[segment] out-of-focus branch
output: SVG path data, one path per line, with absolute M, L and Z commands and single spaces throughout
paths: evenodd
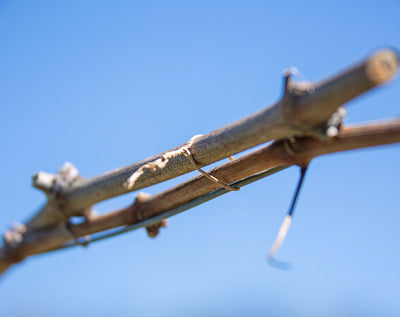
M 338 152 L 400 142 L 400 118 L 391 121 L 352 127 L 343 127 L 337 137 L 322 140 L 310 137 L 297 138 L 290 141 L 277 141 L 261 149 L 243 156 L 213 169 L 209 173 L 215 177 L 221 179 L 230 184 L 263 171 L 278 167 L 294 165 L 304 165 L 317 156 Z M 175 187 L 153 196 L 149 197 L 139 195 L 137 200 L 129 207 L 106 214 L 91 221 L 71 226 L 72 234 L 77 237 L 81 237 L 114 228 L 126 226 L 142 222 L 153 217 L 167 215 L 168 211 L 191 202 L 218 189 L 220 187 L 202 175 L 200 175 Z M 54 249 L 71 240 L 71 232 L 66 231 L 65 227 L 60 226 L 44 230 L 25 234 L 17 247 L 11 250 L 5 246 L 0 250 L 0 273 L 4 271 L 11 265 L 29 256 Z
M 381 50 L 354 66 L 322 82 L 313 84 L 307 82 L 297 83 L 292 81 L 289 73 L 285 73 L 285 87 L 283 95 L 279 102 L 254 114 L 205 135 L 193 138 L 187 143 L 170 150 L 133 164 L 90 179 L 83 179 L 72 164 L 66 164 L 55 174 L 40 172 L 34 176 L 33 185 L 47 195 L 47 203 L 26 224 L 12 229 L 4 234 L 4 244 L 0 251 L 0 273 L 4 271 L 12 264 L 22 260 L 28 256 L 52 250 L 61 246 L 67 241 L 90 234 L 142 221 L 164 213 L 180 206 L 185 206 L 199 198 L 218 189 L 219 185 L 212 182 L 203 175 L 153 197 L 139 195 L 132 206 L 97 218 L 91 208 L 95 203 L 173 178 L 271 140 L 279 140 L 260 150 L 223 165 L 211 171 L 212 175 L 226 183 L 242 182 L 252 175 L 268 169 L 297 164 L 305 164 L 315 156 L 340 151 L 395 142 L 399 142 L 399 120 L 384 124 L 345 129 L 337 136 L 343 113 L 337 109 L 347 102 L 376 86 L 383 84 L 393 77 L 399 65 L 399 56 L 392 50 Z M 69 224 L 69 218 L 73 216 L 83 216 L 87 221 L 77 225 Z M 296 142 L 279 141 L 288 138 Z M 158 230 L 155 225 L 153 233 Z
M 91 217 L 91 206 L 101 201 L 155 184 L 187 173 L 195 169 L 183 150 L 190 146 L 190 151 L 200 167 L 217 161 L 273 139 L 282 139 L 293 136 L 314 135 L 334 135 L 328 130 L 329 120 L 341 105 L 376 86 L 384 83 L 393 77 L 398 67 L 399 61 L 397 53 L 392 50 L 381 50 L 354 66 L 322 82 L 313 84 L 307 82 L 295 83 L 290 78 L 290 73 L 285 73 L 285 88 L 281 100 L 268 108 L 207 134 L 175 148 L 130 165 L 90 179 L 80 178 L 75 167 L 67 166 L 66 171 L 62 169 L 55 175 L 40 172 L 34 179 L 34 186 L 43 191 L 49 199 L 41 210 L 34 215 L 26 225 L 28 231 L 38 231 L 56 226 L 72 216 Z
M 299 138 L 289 145 L 292 150 L 288 151 L 286 141 L 277 141 L 270 145 L 213 169 L 209 173 L 215 177 L 221 179 L 230 184 L 263 171 L 282 166 L 299 165 L 304 165 L 316 157 L 332 153 L 400 142 L 400 118 L 389 122 L 343 128 L 338 137 L 332 139 L 320 140 L 309 137 Z M 127 208 L 100 217 L 91 222 L 82 223 L 74 227 L 74 232 L 78 237 L 119 226 L 135 223 L 155 216 L 202 196 L 219 188 L 218 184 L 211 182 L 202 174 L 192 179 L 166 191 L 148 198 Z
M 338 107 L 376 86 L 383 84 L 393 77 L 399 65 L 399 56 L 392 50 L 380 50 L 360 63 L 335 75 L 320 83 L 297 83 L 290 80 L 290 74 L 286 73 L 284 94 L 279 102 L 261 111 L 197 138 L 191 145 L 191 152 L 199 166 L 205 166 L 250 148 L 274 139 L 280 139 L 312 133 L 316 130 L 325 128 L 326 123 Z M 195 169 L 183 153 L 169 158 L 162 169 L 146 170 L 129 189 L 124 184 L 129 177 L 143 165 L 163 158 L 167 154 L 178 150 L 186 144 L 130 165 L 87 180 L 83 180 L 75 183 L 63 193 L 62 198 L 67 214 L 72 214 L 77 211 L 91 206 L 101 201 L 155 184 L 185 174 Z

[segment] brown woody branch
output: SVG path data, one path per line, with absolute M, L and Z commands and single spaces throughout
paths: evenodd
M 395 142 L 399 142 L 399 119 L 390 123 L 366 127 L 344 129 L 338 138 L 320 140 L 306 136 L 318 136 L 325 135 L 328 120 L 332 119 L 332 114 L 343 104 L 374 87 L 387 82 L 396 72 L 399 62 L 398 54 L 391 50 L 382 50 L 371 56 L 362 62 L 320 83 L 296 83 L 291 81 L 289 72 L 285 77 L 285 91 L 280 101 L 266 109 L 193 140 L 190 144 L 190 150 L 199 166 L 206 165 L 273 139 L 278 140 L 290 137 L 299 137 L 294 144 L 284 143 L 277 141 L 269 146 L 212 170 L 212 174 L 216 177 L 230 183 L 271 167 L 296 164 L 304 164 L 316 156 L 333 152 Z M 188 144 L 173 149 L 120 169 L 89 179 L 82 179 L 73 165 L 66 165 L 56 174 L 39 173 L 34 178 L 34 186 L 43 191 L 48 199 L 44 207 L 27 222 L 20 232 L 16 231 L 0 250 L 0 273 L 6 270 L 11 264 L 22 260 L 28 256 L 48 251 L 58 247 L 71 239 L 71 234 L 64 224 L 69 217 L 79 215 L 91 220 L 71 227 L 72 235 L 78 237 L 97 232 L 138 222 L 160 214 L 219 188 L 202 175 L 166 192 L 146 199 L 142 195 L 129 207 L 92 220 L 91 206 L 98 202 L 173 178 L 196 169 L 182 150 Z M 124 185 L 127 179 L 138 170 L 143 171 L 129 189 Z M 162 167 L 144 169 L 145 165 L 153 166 L 156 161 L 162 161 Z
M 216 162 L 229 156 L 274 139 L 282 139 L 292 136 L 301 136 L 308 133 L 312 133 L 324 126 L 337 108 L 363 93 L 386 82 L 394 76 L 399 64 L 399 58 L 396 52 L 391 50 L 381 50 L 358 64 L 319 83 L 297 83 L 290 80 L 290 74 L 286 74 L 285 81 L 285 91 L 280 101 L 273 105 L 256 113 L 200 137 L 191 145 L 191 151 L 199 165 L 203 166 Z M 175 148 L 130 165 L 87 180 L 81 180 L 65 191 L 61 198 L 67 214 L 71 215 L 104 200 L 159 183 L 195 170 L 189 160 L 182 154 L 176 156 L 169 160 L 162 170 L 148 171 L 136 181 L 132 188 L 128 189 L 124 184 L 129 177 L 144 164 L 155 161 L 167 153 L 182 148 L 184 144 Z
M 289 144 L 284 141 L 277 141 L 261 149 L 215 168 L 208 172 L 219 179 L 231 183 L 268 169 L 281 166 L 296 165 L 304 165 L 317 156 L 338 152 L 400 142 L 400 118 L 388 122 L 343 128 L 337 137 L 323 140 L 310 137 L 303 137 L 292 140 Z M 200 175 L 166 191 L 144 199 L 139 196 L 135 203 L 128 207 L 99 217 L 92 221 L 75 225 L 71 227 L 73 234 L 80 237 L 118 227 L 130 225 L 165 213 L 170 210 L 211 192 L 220 187 L 202 175 Z M 4 246 L 0 251 L 0 273 L 4 271 L 11 265 L 29 256 L 51 250 L 60 246 L 71 240 L 71 234 L 62 226 L 36 232 L 28 233 L 24 236 L 22 241 L 14 250 Z

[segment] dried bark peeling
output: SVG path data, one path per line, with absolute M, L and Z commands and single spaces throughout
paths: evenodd
M 203 135 L 195 135 L 185 144 L 176 150 L 172 150 L 165 153 L 161 155 L 161 157 L 153 161 L 147 163 L 143 165 L 134 172 L 126 181 L 123 185 L 130 191 L 135 185 L 139 178 L 143 176 L 146 171 L 154 172 L 157 171 L 161 171 L 166 168 L 169 162 L 174 158 L 181 156 L 187 156 L 188 151 L 191 147 L 196 139 L 200 138 Z

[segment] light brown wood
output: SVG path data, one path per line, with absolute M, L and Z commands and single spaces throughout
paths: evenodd
M 267 169 L 285 165 L 304 165 L 315 157 L 332 153 L 400 142 L 400 119 L 390 121 L 360 126 L 342 128 L 338 137 L 330 139 L 320 140 L 310 137 L 297 138 L 290 146 L 292 150 L 288 151 L 284 141 L 277 141 L 263 148 L 215 168 L 208 172 L 214 176 L 231 183 Z M 129 225 L 159 215 L 219 188 L 218 184 L 213 183 L 202 174 L 196 177 L 168 190 L 135 203 L 128 207 L 107 214 L 92 221 L 72 226 L 73 235 L 80 237 L 118 227 Z M 12 253 L 7 253 L 6 248 L 0 249 L 0 273 L 8 268 L 12 264 L 29 256 L 51 250 L 71 240 L 71 234 L 62 227 L 57 227 L 42 231 L 28 233 L 18 247 L 14 249 Z
M 23 240 L 4 244 L 0 249 L 0 274 L 12 264 L 22 260 L 28 256 L 48 251 L 61 246 L 75 236 L 79 237 L 117 227 L 139 222 L 185 204 L 191 200 L 211 192 L 220 186 L 202 175 L 169 190 L 144 200 L 139 200 L 131 206 L 71 227 L 71 233 L 66 229 L 65 222 L 69 217 L 77 215 L 92 218 L 90 212 L 92 205 L 101 201 L 155 184 L 192 171 L 195 167 L 185 154 L 184 149 L 190 146 L 190 151 L 199 167 L 204 166 L 271 140 L 276 140 L 273 144 L 216 168 L 210 172 L 213 176 L 229 184 L 270 168 L 295 164 L 304 165 L 314 157 L 340 151 L 400 142 L 400 120 L 377 124 L 343 129 L 338 137 L 328 138 L 325 133 L 327 123 L 338 108 L 359 95 L 392 79 L 399 65 L 398 55 L 393 50 L 381 50 L 360 63 L 319 83 L 296 83 L 290 80 L 290 74 L 286 74 L 284 92 L 280 101 L 263 110 L 198 138 L 191 142 L 133 164 L 90 179 L 81 179 L 76 169 L 70 165 L 50 179 L 46 173 L 34 176 L 34 185 L 48 194 L 48 202 L 26 224 L 23 232 L 16 232 Z M 131 175 L 141 167 L 143 171 L 129 190 L 124 184 Z M 290 143 L 281 140 L 296 136 L 295 143 Z M 57 188 L 54 188 L 53 180 L 58 180 Z M 150 168 L 142 168 L 147 164 Z

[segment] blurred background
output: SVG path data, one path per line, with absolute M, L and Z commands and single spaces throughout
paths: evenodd
M 46 201 L 44 195 L 31 187 L 31 175 L 40 170 L 55 172 L 66 161 L 73 162 L 86 178 L 126 165 L 184 143 L 196 134 L 204 134 L 257 111 L 277 101 L 282 93 L 282 70 L 295 65 L 309 81 L 321 80 L 382 47 L 400 48 L 400 1 L 392 1 L 85 1 L 0 1 L 0 109 L 1 197 L 0 229 L 3 233 L 11 223 L 26 220 Z M 298 169 L 294 167 L 171 218 L 168 227 L 154 240 L 141 230 L 91 245 L 28 259 L 8 272 L 0 281 L 0 316 L 397 316 L 400 309 L 400 252 L 399 211 L 400 145 L 394 145 L 332 155 L 313 160 L 307 175 L 290 233 L 276 257 L 293 263 L 291 271 L 280 271 L 267 264 L 266 256 L 287 210 L 297 181 Z M 399 82 L 398 78 L 387 86 L 379 88 L 349 103 L 346 124 L 398 116 Z M 134 193 L 97 205 L 96 209 L 103 213 L 126 206 L 134 200 Z M 144 190 L 154 194 L 197 174 L 191 174 Z

